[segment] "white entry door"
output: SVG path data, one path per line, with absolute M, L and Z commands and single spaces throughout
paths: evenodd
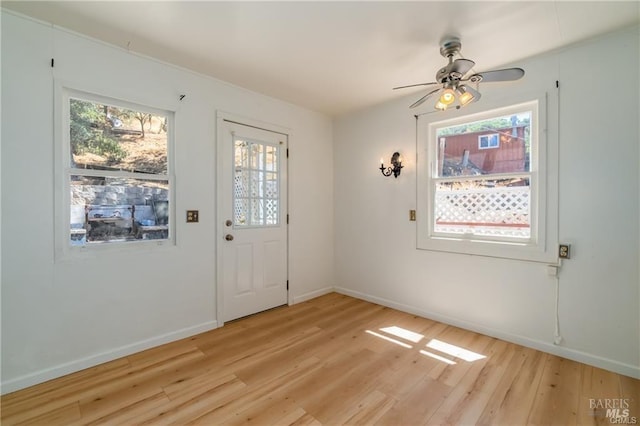
M 286 165 L 287 135 L 226 120 L 219 119 L 220 130 L 218 144 L 219 166 L 217 176 L 220 184 L 218 188 L 219 222 L 218 266 L 222 297 L 222 320 L 228 321 L 285 304 L 288 298 L 287 279 L 287 180 Z

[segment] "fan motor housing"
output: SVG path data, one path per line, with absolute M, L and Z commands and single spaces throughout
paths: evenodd
M 442 56 L 449 59 L 449 63 L 447 66 L 440 68 L 436 74 L 436 81 L 442 84 L 463 78 L 461 74 L 452 72 L 452 59 L 454 55 L 460 52 L 461 48 L 461 41 L 455 37 L 450 37 L 443 40 L 441 44 L 440 52 Z
M 449 38 L 444 40 L 441 44 L 440 52 L 443 57 L 447 58 L 452 56 L 457 53 L 461 50 L 461 41 L 457 38 Z

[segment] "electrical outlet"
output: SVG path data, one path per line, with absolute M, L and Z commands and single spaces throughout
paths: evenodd
M 189 223 L 199 222 L 199 211 L 197 210 L 187 210 L 186 213 L 186 222 Z
M 558 254 L 559 258 L 564 259 L 570 259 L 570 252 L 571 246 L 568 244 L 560 244 L 559 247 L 559 252 Z

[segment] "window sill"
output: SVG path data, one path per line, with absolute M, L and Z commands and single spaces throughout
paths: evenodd
M 482 240 L 461 237 L 439 237 L 424 238 L 424 241 L 419 241 L 416 249 L 467 255 L 481 256 L 533 262 L 548 263 L 556 263 L 557 259 L 555 251 L 550 248 L 546 248 L 534 243 L 520 242 L 513 242 Z
M 176 246 L 174 239 L 170 238 L 168 239 L 143 239 L 132 241 L 122 242 L 116 241 L 110 242 L 90 243 L 83 245 L 72 245 L 61 248 L 56 251 L 55 262 L 72 262 L 111 257 L 117 257 L 123 255 L 130 258 L 132 255 L 143 254 L 159 251 L 170 250 Z

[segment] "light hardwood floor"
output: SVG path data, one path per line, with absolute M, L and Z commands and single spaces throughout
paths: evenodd
M 387 425 L 450 424 L 540 425 L 610 424 L 602 407 L 590 408 L 590 399 L 601 401 L 623 398 L 629 405 L 630 422 L 635 416 L 640 423 L 640 381 L 475 333 L 338 294 L 333 293 L 295 306 L 279 308 L 229 323 L 219 329 L 136 354 L 1 397 L 2 425 L 27 424 L 58 425 L 95 424 L 125 425 L 204 424 L 303 425 L 376 424 Z

